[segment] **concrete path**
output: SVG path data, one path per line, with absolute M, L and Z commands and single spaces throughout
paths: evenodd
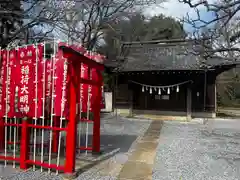
M 148 129 L 140 140 L 137 142 L 135 147 L 127 162 L 125 163 L 120 172 L 118 178 L 120 180 L 151 180 L 152 178 L 152 171 L 156 153 L 156 149 L 158 145 L 158 140 L 160 133 L 160 132 L 162 125 L 162 121 L 153 121 L 150 125 Z

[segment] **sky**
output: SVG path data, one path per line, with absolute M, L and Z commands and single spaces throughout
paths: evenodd
M 154 16 L 154 15 L 163 14 L 166 16 L 170 16 L 177 19 L 182 19 L 188 13 L 192 18 L 196 17 L 196 12 L 186 4 L 182 3 L 181 3 L 177 0 L 166 0 L 166 2 L 158 4 L 153 4 L 155 5 L 150 6 L 144 10 L 145 15 Z M 213 17 L 212 13 L 207 13 L 205 7 L 201 6 L 203 7 L 199 7 L 201 18 L 205 20 L 209 20 L 213 18 Z M 194 31 L 194 30 L 191 25 L 187 24 L 184 24 L 184 28 L 186 32 L 190 32 Z M 210 3 L 216 0 L 208 0 Z M 199 1 L 197 0 L 192 0 L 195 1 Z M 157 0 L 155 1 L 159 1 L 161 0 Z
M 184 17 L 188 13 L 192 18 L 197 17 L 196 14 L 192 8 L 191 8 L 187 5 L 183 3 L 181 3 L 177 0 L 167 0 L 167 1 L 158 5 L 159 6 L 154 5 L 146 9 L 144 13 L 147 15 L 153 16 L 155 15 L 162 14 L 173 17 L 177 19 L 180 19 Z M 205 7 L 201 6 L 202 7 L 199 7 L 201 18 L 205 20 L 210 20 L 214 17 L 212 13 L 206 11 Z M 184 29 L 191 32 L 193 30 L 191 26 L 187 24 L 184 24 Z M 213 0 L 208 0 L 209 3 L 213 2 Z

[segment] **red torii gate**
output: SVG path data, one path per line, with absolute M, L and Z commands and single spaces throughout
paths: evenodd
M 78 102 L 80 94 L 79 95 L 80 89 L 80 84 L 86 84 L 98 87 L 98 91 L 96 97 L 93 109 L 94 109 L 94 113 L 93 136 L 93 140 L 92 151 L 98 153 L 96 152 L 100 152 L 100 116 L 101 102 L 102 90 L 101 88 L 103 83 L 102 72 L 104 70 L 104 66 L 95 61 L 89 59 L 75 49 L 62 44 L 60 47 L 63 52 L 63 56 L 68 59 L 70 67 L 69 73 L 71 78 L 69 87 L 70 89 L 70 95 L 69 99 L 70 105 L 69 122 L 68 129 L 67 142 L 67 146 L 66 159 L 68 159 L 68 163 L 66 163 L 65 168 L 65 172 L 70 173 L 75 169 L 76 137 L 77 132 L 76 131 L 76 116 L 77 112 L 76 105 Z M 81 68 L 82 63 L 88 65 L 88 77 L 90 77 L 91 68 L 97 70 L 98 79 L 94 80 L 86 79 L 79 77 L 79 71 Z

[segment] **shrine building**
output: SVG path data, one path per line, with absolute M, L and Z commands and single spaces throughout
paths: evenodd
M 192 40 L 169 40 L 163 41 L 137 42 L 124 43 L 122 47 L 122 55 L 115 61 L 110 59 L 105 65 L 111 72 L 114 77 L 113 101 L 112 108 L 119 113 L 134 115 L 141 115 L 148 114 L 152 115 L 183 116 L 189 119 L 196 117 L 216 117 L 217 106 L 216 77 L 223 72 L 236 67 L 237 63 L 231 59 L 227 59 L 220 57 L 203 58 L 202 56 L 196 54 L 194 48 L 202 48 Z

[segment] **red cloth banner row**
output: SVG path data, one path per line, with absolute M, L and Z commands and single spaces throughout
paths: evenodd
M 80 100 L 79 98 L 80 104 L 80 109 L 82 112 L 93 111 L 94 103 L 96 95 L 97 97 L 98 87 L 81 83 L 80 86 Z M 83 46 L 71 45 L 70 46 L 71 48 L 88 58 L 100 63 L 103 63 L 104 59 L 105 61 L 105 56 L 99 54 L 94 52 L 90 52 L 86 50 Z M 90 74 L 88 74 L 88 67 L 87 65 L 82 63 L 81 65 L 80 72 L 80 77 L 86 79 L 91 79 L 97 81 L 99 77 L 95 69 L 91 69 Z M 102 102 L 101 107 L 102 108 L 104 108 L 104 104 Z M 89 108 L 87 105 L 89 100 Z M 66 43 L 62 43 L 65 45 L 66 45 Z M 103 85 L 102 88 L 103 90 Z
M 35 117 L 40 118 L 43 114 L 43 110 L 47 116 L 51 111 L 50 111 L 52 96 L 53 70 L 52 59 L 48 59 L 44 60 L 44 44 L 38 44 L 37 46 L 33 45 L 28 46 L 10 50 L 2 50 L 1 55 L 2 63 L 0 77 L 0 117 L 6 116 L 10 118 L 15 117 L 21 117 L 26 116 L 31 117 Z M 58 69 L 57 67 L 54 69 Z
M 68 74 L 68 64 L 61 51 L 58 51 L 54 58 L 48 59 L 44 59 L 44 44 L 40 44 L 36 45 L 30 45 L 28 46 L 10 50 L 1 50 L 1 57 L 2 65 L 0 71 L 0 117 L 7 116 L 11 118 L 14 117 L 21 117 L 25 116 L 38 118 L 42 117 L 44 112 L 46 116 L 52 113 L 56 116 L 62 116 L 66 117 L 68 114 L 68 83 L 69 79 Z M 98 87 L 80 83 L 80 99 L 82 112 L 93 111 L 94 103 L 98 91 Z M 95 69 L 91 69 L 90 76 L 89 78 L 88 66 L 82 63 L 79 77 L 86 79 L 98 80 L 98 75 Z M 102 61 L 99 55 L 87 53 L 83 47 L 79 46 L 74 46 L 73 48 L 83 54 L 90 59 L 94 59 L 99 62 L 103 62 Z M 89 109 L 87 106 L 89 101 Z M 52 110 L 52 105 L 54 106 L 53 111 Z

